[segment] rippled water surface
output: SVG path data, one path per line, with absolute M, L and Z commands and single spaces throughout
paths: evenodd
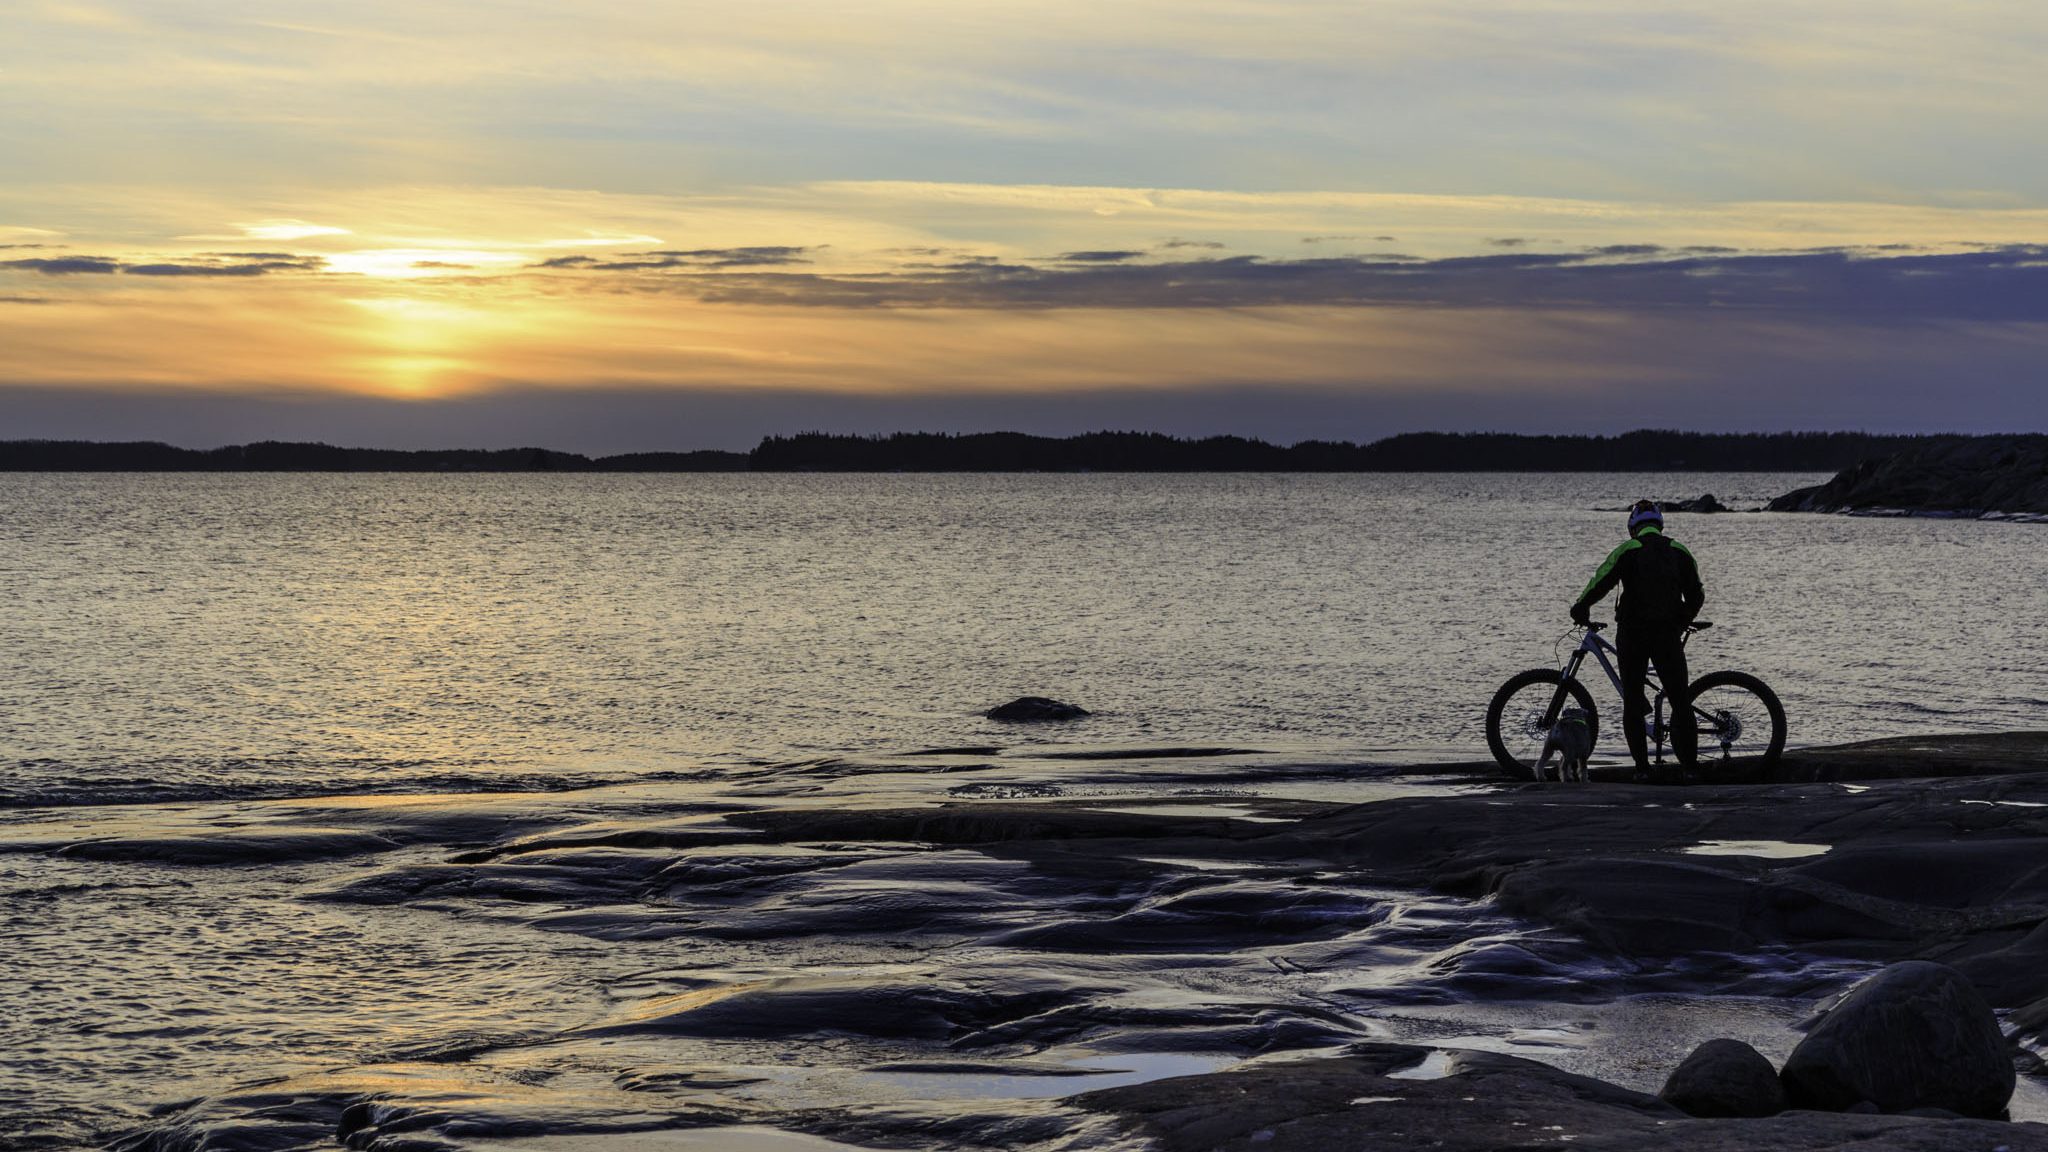
M 0 1147 L 66 1148 L 119 1139 L 125 1149 L 486 1148 L 536 1135 L 608 1152 L 604 1134 L 708 1124 L 736 1147 L 1093 1147 L 1050 1102 L 1085 1089 L 1374 1038 L 1515 1051 L 1649 1088 L 1695 1039 L 1732 1034 L 1780 1055 L 1807 997 L 1863 966 L 1776 950 L 1643 967 L 1476 901 L 1392 890 L 1342 863 L 1342 845 L 1266 849 L 1327 805 L 1468 794 L 1471 778 L 1403 775 L 1387 765 L 1484 756 L 1479 715 L 1497 682 L 1551 661 L 1569 600 L 1620 534 L 1617 507 L 1643 493 L 1757 503 L 1812 476 L 5 476 L 0 495 L 0 929 L 13 982 L 0 1002 Z M 1921 732 L 2035 727 L 2048 690 L 2048 585 L 2035 572 L 2043 526 L 1758 515 L 1672 518 L 1702 560 L 1717 627 L 1696 644 L 1695 668 L 1747 667 L 1776 684 L 1805 744 Z M 1021 693 L 1059 696 L 1097 711 L 1073 725 L 1003 726 L 979 713 Z
M 1567 603 L 1620 532 L 1614 507 L 1643 492 L 1759 501 L 1812 476 L 816 476 L 12 475 L 0 477 L 0 756 L 27 762 L 0 794 L 230 780 L 263 783 L 533 773 L 622 775 L 696 760 L 1011 741 L 1017 733 L 978 714 L 1016 694 L 1058 695 L 1098 712 L 1053 739 L 1108 744 L 1160 742 L 1477 754 L 1484 701 L 1509 672 L 1550 662 Z M 1747 667 L 1775 683 L 1790 708 L 1795 745 L 1941 729 L 2029 727 L 2048 697 L 2048 583 L 2037 576 L 2041 526 L 1776 515 L 1674 516 L 1674 531 L 1701 556 L 1717 629 L 1696 643 L 1695 668 Z

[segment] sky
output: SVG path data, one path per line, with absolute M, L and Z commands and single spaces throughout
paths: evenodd
M 540 445 L 590 453 L 748 446 L 765 434 L 805 431 L 1147 430 L 1363 440 L 1414 429 L 1614 432 L 1631 429 L 2048 430 L 2048 14 L 2038 0 L 763 0 L 743 5 L 675 0 L 8 0 L 0 6 L 0 438 L 156 439 L 196 447 L 272 438 L 400 447 Z

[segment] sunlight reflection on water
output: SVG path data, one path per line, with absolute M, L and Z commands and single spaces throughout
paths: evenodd
M 0 754 L 25 762 L 16 781 L 384 779 L 433 773 L 622 772 L 705 759 L 1061 741 L 1477 754 L 1484 701 L 1508 673 L 1550 662 L 1566 604 L 1620 533 L 1610 507 L 1642 492 L 1759 501 L 1811 476 L 1114 476 L 13 475 L 0 478 L 0 529 L 14 545 L 0 575 Z M 1753 668 L 1779 687 L 1799 745 L 1911 732 L 2025 727 L 2048 698 L 2048 585 L 2028 577 L 2044 528 L 2023 525 L 1776 515 L 1674 516 L 1672 529 L 1700 555 L 1718 628 L 1695 645 L 1694 666 Z M 1027 692 L 1072 698 L 1098 715 L 1060 729 L 995 724 L 978 713 Z

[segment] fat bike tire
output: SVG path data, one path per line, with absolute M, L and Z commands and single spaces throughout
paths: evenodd
M 1707 711 L 1713 719 L 1701 718 L 1695 710 L 1693 720 L 1698 727 L 1698 760 L 1700 773 L 1709 781 L 1730 781 L 1756 776 L 1779 763 L 1788 733 L 1785 709 L 1774 691 L 1759 678 L 1739 671 L 1716 671 L 1697 678 L 1689 689 L 1693 709 Z
M 1567 706 L 1574 705 L 1587 712 L 1591 732 L 1597 741 L 1598 717 L 1590 692 L 1577 679 L 1567 680 L 1562 673 L 1552 668 L 1529 669 L 1512 677 L 1497 690 L 1489 704 L 1485 722 L 1488 747 L 1503 774 L 1516 780 L 1534 780 L 1536 764 L 1548 731 L 1541 721 L 1559 685 L 1563 685 L 1570 699 Z

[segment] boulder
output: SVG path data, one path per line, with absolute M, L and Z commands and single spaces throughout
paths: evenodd
M 1018 698 L 1002 705 L 989 709 L 985 714 L 988 718 L 1003 721 L 1060 721 L 1076 719 L 1089 716 L 1089 712 L 1079 706 L 1043 697 L 1029 696 Z
M 1787 1060 L 1780 1076 L 1791 1106 L 1844 1112 L 1865 1100 L 1887 1114 L 1934 1107 L 1977 1118 L 2003 1117 L 2017 1079 L 2012 1054 L 1991 1007 L 1965 977 L 1948 966 L 1924 961 L 1910 961 L 1889 966 L 1863 981 L 1826 1010 Z
M 1786 1108 L 1785 1092 L 1777 1072 L 1768 1059 L 1747 1043 L 1731 1039 L 1713 1039 L 1698 1046 L 1670 1075 L 1658 1096 L 1691 1116 L 1707 1118 L 1765 1117 L 1778 1114 Z

